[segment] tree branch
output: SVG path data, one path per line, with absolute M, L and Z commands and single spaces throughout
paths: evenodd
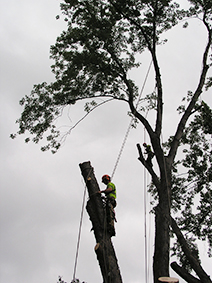
M 139 153 L 139 157 L 138 160 L 146 167 L 150 174 L 151 174 L 152 178 L 154 184 L 159 191 L 160 187 L 160 184 L 158 176 L 156 175 L 153 169 L 146 161 L 143 155 L 140 144 L 137 144 L 137 148 Z
M 153 137 L 154 133 L 152 128 L 147 120 L 144 116 L 139 113 L 134 105 L 134 94 L 133 89 L 131 84 L 127 78 L 127 75 L 124 69 L 116 55 L 112 50 L 108 49 L 107 50 L 108 52 L 111 56 L 118 66 L 120 70 L 120 77 L 124 82 L 128 90 L 128 99 L 129 97 L 128 103 L 130 107 L 131 111 L 135 117 L 139 119 L 139 120 L 145 127 L 150 137 Z
M 79 97 L 72 100 L 69 100 L 67 104 L 67 105 L 72 104 L 76 103 L 75 102 L 87 99 L 103 98 L 111 98 L 107 101 L 115 99 L 124 101 L 128 103 L 128 100 L 121 97 L 122 98 L 116 97 L 112 96 L 114 95 L 109 95 L 105 94 L 107 95 L 95 95 L 83 97 Z
M 111 0 L 109 0 L 110 4 L 115 8 L 118 13 L 119 13 L 132 24 L 139 30 L 140 30 L 143 36 L 144 37 L 147 44 L 149 50 L 151 51 L 152 49 L 151 43 L 148 38 L 147 35 L 144 30 L 142 26 L 132 18 L 127 15 L 121 10 L 117 4 L 116 4 Z
M 176 263 L 177 262 L 172 262 L 171 265 L 172 269 L 182 278 L 187 282 L 190 283 L 201 283 L 201 281 L 190 274 L 183 268 Z
M 153 24 L 153 28 L 152 26 L 153 32 L 153 43 L 152 50 L 149 49 L 152 56 L 154 67 L 156 75 L 156 79 L 157 95 L 157 115 L 155 131 L 158 136 L 159 137 L 161 133 L 162 125 L 163 104 L 163 97 L 162 86 L 160 70 L 156 54 L 156 42 L 157 42 L 156 38 L 157 20 L 158 6 L 158 2 L 156 1 L 153 12 L 154 17 Z
M 171 225 L 172 229 L 176 236 L 179 242 L 184 253 L 188 259 L 193 269 L 196 273 L 200 279 L 200 281 L 206 283 L 210 283 L 212 282 L 207 274 L 203 269 L 198 260 L 191 251 L 189 246 L 180 229 L 177 224 L 175 220 L 171 217 Z
M 114 100 L 114 98 L 110 98 L 110 99 L 104 101 L 95 106 L 80 119 L 67 131 L 61 139 L 61 141 L 62 143 L 65 139 L 66 141 L 66 138 L 77 125 L 81 122 L 93 111 L 97 108 L 104 104 L 113 100 Z
M 203 61 L 202 59 L 203 64 L 202 71 L 200 75 L 199 83 L 195 92 L 190 102 L 181 119 L 179 123 L 168 155 L 169 165 L 170 166 L 171 166 L 175 157 L 179 143 L 183 133 L 186 123 L 188 120 L 197 101 L 202 92 L 203 87 L 205 83 L 206 77 L 209 67 L 207 64 L 207 60 L 212 41 L 212 31 L 205 20 L 203 20 L 204 23 L 208 31 L 208 41 L 205 50 L 203 54 Z M 205 19 L 205 13 L 204 15 L 203 19 L 204 17 Z
M 156 75 L 157 90 L 158 94 L 157 105 L 157 116 L 155 132 L 159 138 L 161 133 L 162 123 L 163 102 L 162 101 L 162 86 L 160 70 L 158 64 L 156 53 L 156 27 L 157 7 L 157 3 L 153 10 L 154 18 L 152 29 L 153 31 L 153 35 L 152 44 L 142 26 L 135 20 L 124 13 L 123 12 L 113 1 L 109 0 L 109 1 L 118 12 L 139 30 L 140 30 L 146 42 L 149 51 L 150 51 L 152 58 Z M 137 117 L 144 124 L 144 120 L 138 115 Z

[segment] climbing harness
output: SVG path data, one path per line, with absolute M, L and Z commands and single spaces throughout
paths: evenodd
M 107 226 L 107 230 L 111 237 L 116 235 L 115 234 L 114 221 L 116 221 L 114 208 L 116 207 L 116 202 L 115 202 L 112 204 L 110 200 L 105 197 L 102 196 L 101 198 L 102 198 L 104 209 L 106 214 Z

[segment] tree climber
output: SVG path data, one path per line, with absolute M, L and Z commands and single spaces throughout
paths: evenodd
M 115 236 L 114 220 L 116 221 L 115 217 L 115 213 L 114 209 L 116 206 L 117 205 L 116 200 L 116 189 L 115 185 L 111 182 L 111 179 L 109 175 L 104 175 L 102 178 L 102 182 L 107 186 L 105 190 L 99 191 L 99 193 L 104 193 L 106 197 L 106 210 L 107 214 L 108 230 L 111 236 Z
M 155 154 L 154 153 L 151 148 L 151 146 L 146 144 L 147 143 L 143 143 L 143 145 L 145 148 L 145 154 L 147 154 L 147 158 L 146 161 L 148 164 L 148 165 L 152 167 L 153 166 L 152 161 L 153 158 Z

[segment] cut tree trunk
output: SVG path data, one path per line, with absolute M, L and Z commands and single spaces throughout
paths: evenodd
M 159 202 L 155 210 L 155 245 L 153 265 L 154 283 L 159 283 L 158 277 L 169 277 L 169 261 L 170 255 L 169 257 L 170 249 L 170 210 L 170 175 L 168 169 L 162 169 L 161 172 L 160 186 L 158 190 L 159 198 Z
M 169 208 L 165 204 L 163 208 L 163 206 L 159 204 L 156 208 L 155 215 L 155 245 L 154 256 L 153 265 L 154 283 L 158 283 L 159 282 L 158 278 L 160 277 L 169 276 L 169 261 L 170 239 L 170 229 L 169 212 Z
M 98 192 L 100 189 L 94 174 L 94 171 L 89 161 L 83 163 L 79 165 L 88 190 L 89 198 L 86 208 L 92 223 L 92 229 L 94 233 L 96 241 L 95 252 L 97 256 L 97 259 L 99 263 L 104 283 L 122 283 L 122 280 L 114 248 L 112 243 L 110 234 L 108 233 L 106 217 L 106 213 L 101 196 Z

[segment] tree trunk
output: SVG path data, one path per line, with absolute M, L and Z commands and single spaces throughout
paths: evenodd
M 161 277 L 165 277 L 163 276 L 169 277 L 169 261 L 170 239 L 170 227 L 169 214 L 169 210 L 166 203 L 163 208 L 163 204 L 162 202 L 156 207 L 155 216 L 155 248 L 154 252 L 153 265 L 154 283 L 159 283 L 158 278 Z
M 162 151 L 160 146 L 156 143 L 154 146 L 156 154 L 157 161 L 159 165 L 160 171 L 160 185 L 157 189 L 158 193 L 158 197 L 159 202 L 155 210 L 155 246 L 153 266 L 154 278 L 154 283 L 157 283 L 159 277 L 169 277 L 169 270 L 170 248 L 170 223 L 171 225 L 170 214 L 171 200 L 170 196 L 171 180 L 171 172 L 167 163 L 167 160 Z
M 171 177 L 170 171 L 166 163 L 167 162 L 164 156 L 160 146 L 158 146 L 158 140 L 152 142 L 154 142 L 155 152 L 157 159 L 158 164 L 160 164 L 160 178 L 156 175 L 152 167 L 148 165 L 147 161 L 145 159 L 139 144 L 137 144 L 139 155 L 139 159 L 143 165 L 147 168 L 152 177 L 152 181 L 156 188 L 159 196 L 159 203 L 155 209 L 155 245 L 153 261 L 153 265 L 154 283 L 158 283 L 158 277 L 169 277 L 169 263 L 170 241 L 170 197 Z
M 100 267 L 104 283 L 122 283 L 122 279 L 118 265 L 118 263 L 112 243 L 110 234 L 108 233 L 106 217 L 106 213 L 101 196 L 98 192 L 100 189 L 94 174 L 94 171 L 89 161 L 83 163 L 79 165 L 86 184 L 88 190 L 89 198 L 86 208 L 91 220 L 95 237 L 97 243 L 95 247 L 95 251 Z

